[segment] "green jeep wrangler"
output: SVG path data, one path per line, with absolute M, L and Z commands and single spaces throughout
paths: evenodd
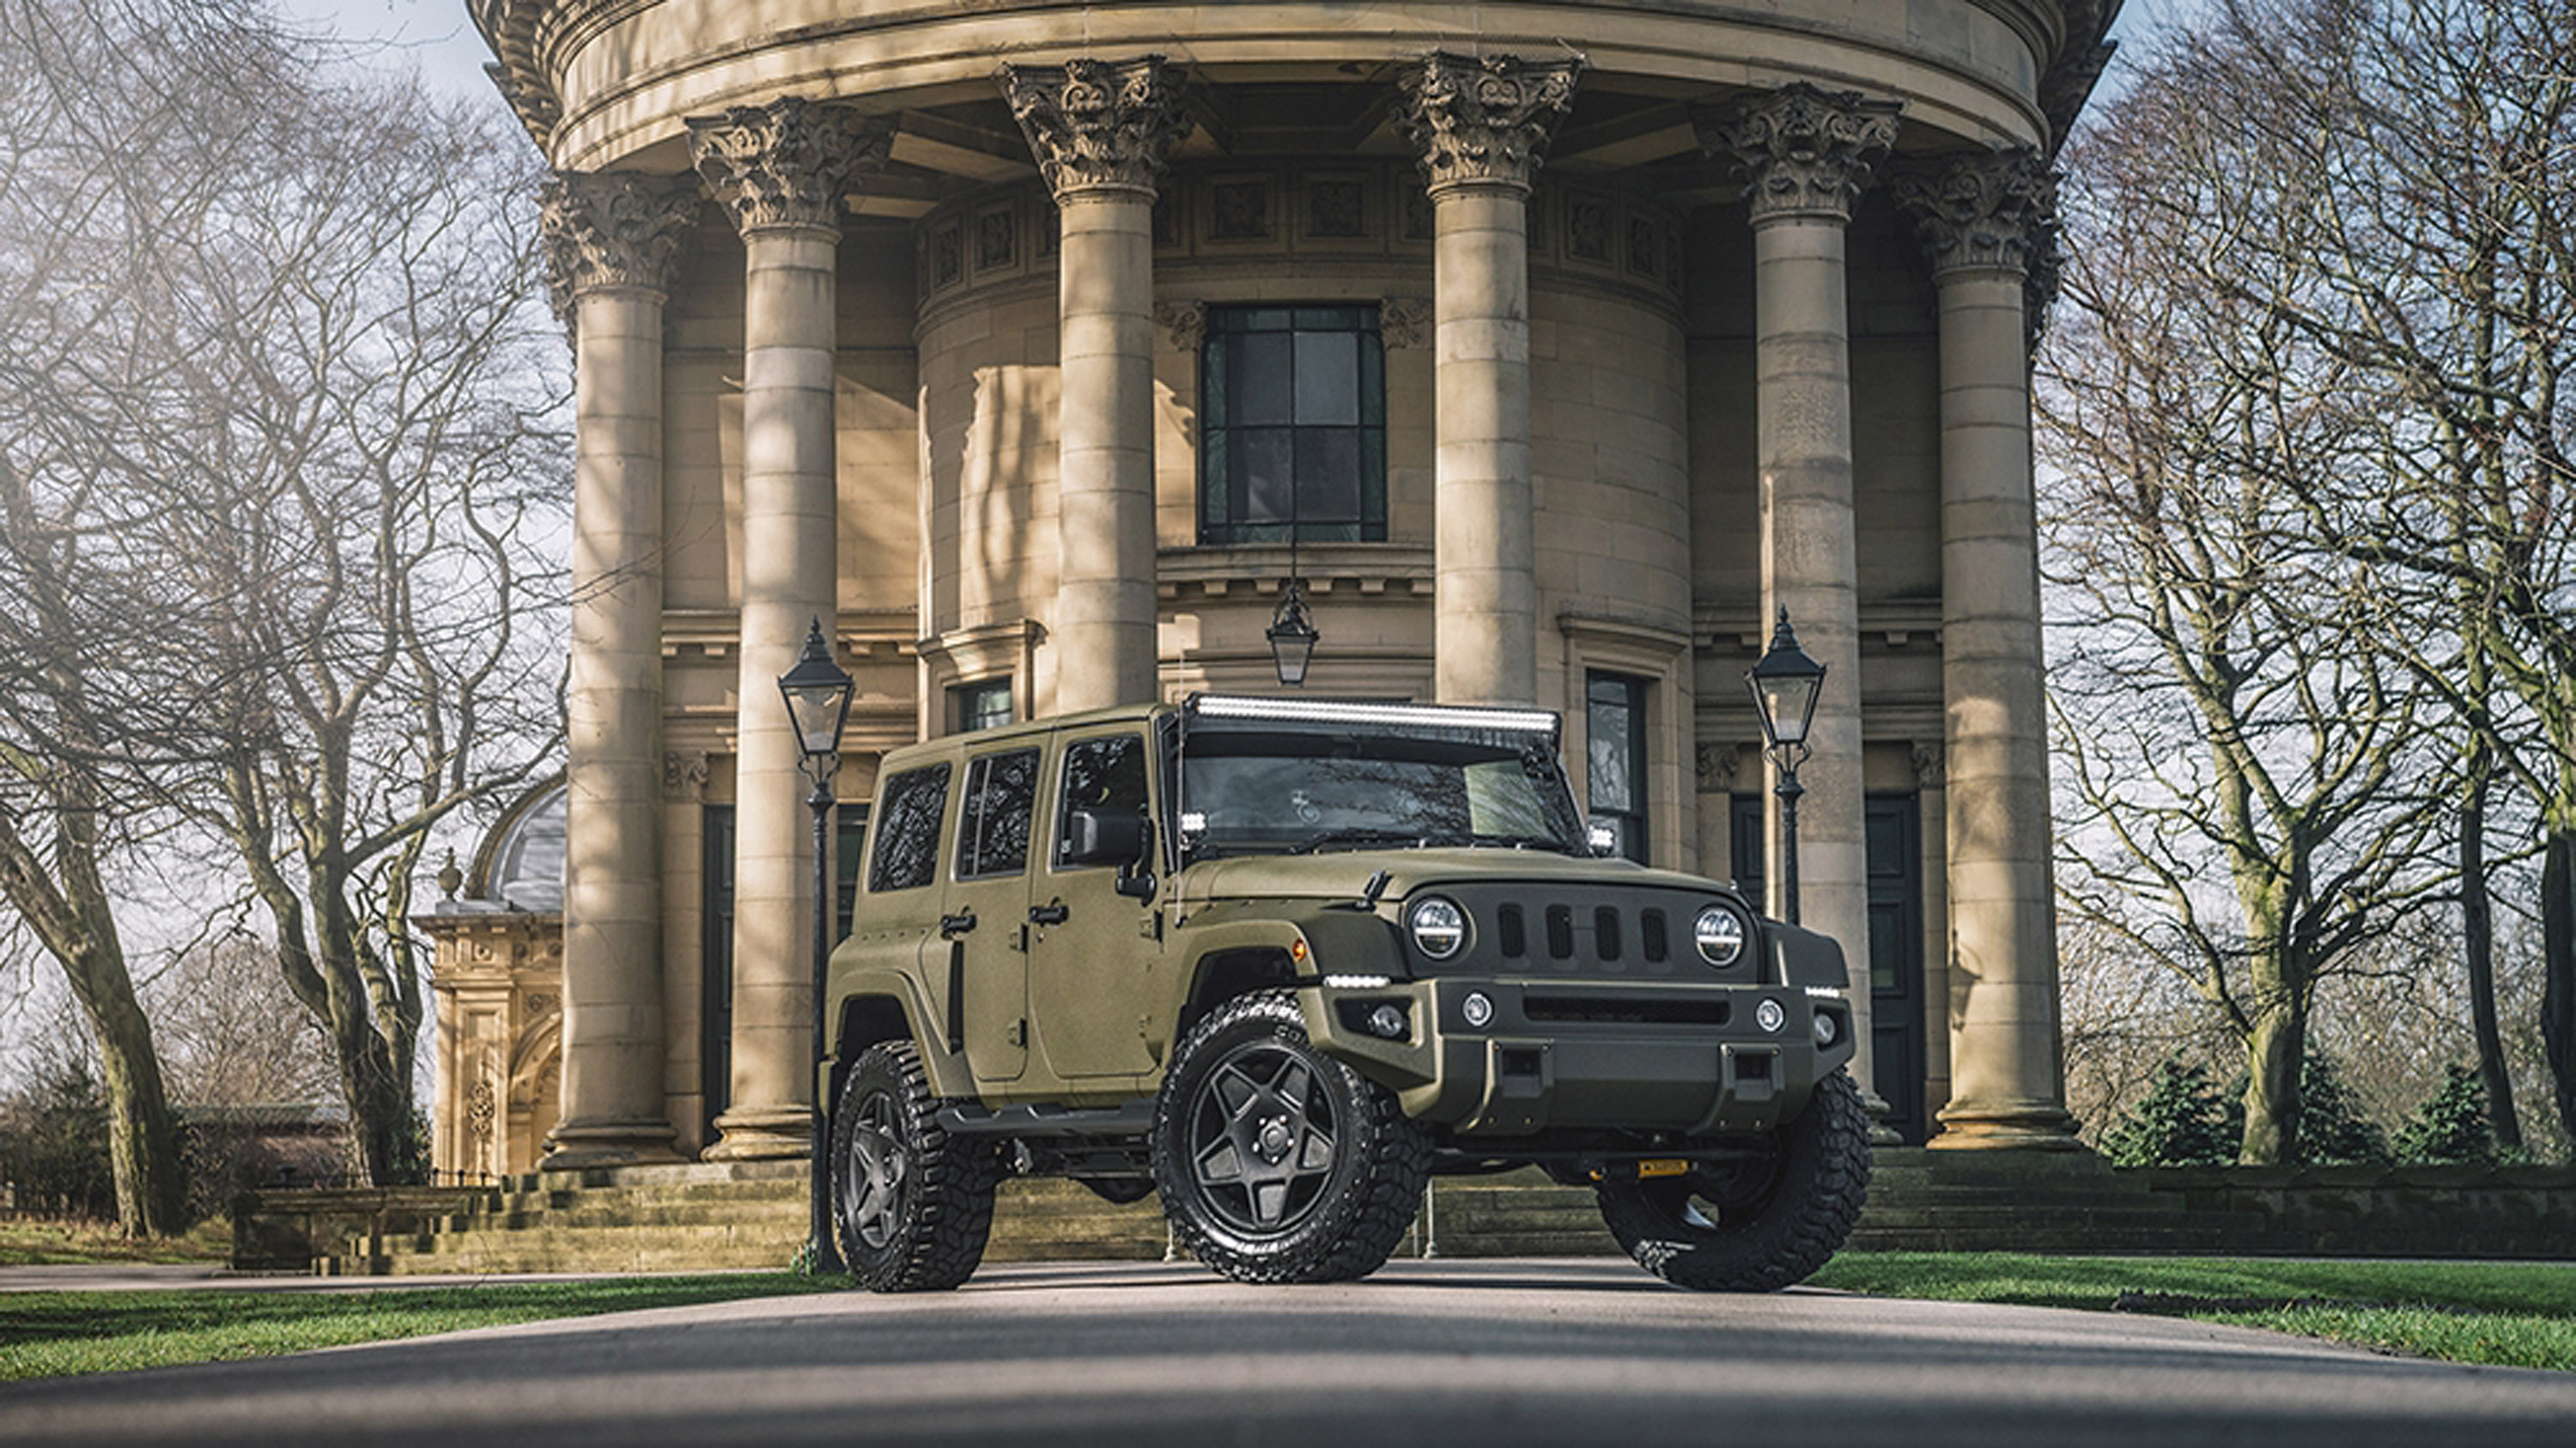
M 1427 1175 L 1541 1167 L 1559 1183 L 1592 1185 L 1610 1231 L 1648 1272 L 1693 1289 L 1772 1290 L 1803 1280 L 1837 1251 L 1861 1209 L 1870 1167 L 1865 1110 L 1843 1064 L 1854 1050 L 1845 961 L 1831 939 L 1758 917 L 1728 885 L 1597 856 L 1558 761 L 1559 719 L 1538 711 L 1205 696 L 953 736 L 886 757 L 851 932 L 832 957 L 827 993 L 832 1217 L 856 1280 L 880 1292 L 954 1287 L 979 1265 L 1002 1175 L 1065 1175 L 1120 1203 L 1157 1193 L 1179 1244 L 1222 1275 L 1253 1282 L 1320 1282 L 1361 1278 L 1386 1261 L 1419 1208 Z

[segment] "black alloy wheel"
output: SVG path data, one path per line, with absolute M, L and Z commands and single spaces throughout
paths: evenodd
M 833 1211 L 844 1258 L 857 1285 L 881 1292 L 942 1290 L 962 1284 L 978 1266 L 988 1238 L 999 1162 L 989 1145 L 949 1135 L 937 1125 L 937 1106 L 912 1043 L 897 1040 L 868 1047 L 850 1067 L 831 1124 L 830 1181 Z
M 1190 1032 L 1175 1057 L 1158 1102 L 1153 1142 L 1157 1185 L 1179 1244 L 1220 1273 L 1245 1282 L 1348 1281 L 1381 1266 L 1411 1222 L 1429 1166 L 1429 1135 L 1403 1113 L 1390 1092 L 1313 1049 L 1293 994 L 1273 990 L 1239 998 L 1215 1009 Z

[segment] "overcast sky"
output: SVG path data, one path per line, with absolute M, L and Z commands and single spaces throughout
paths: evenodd
M 291 20 L 370 48 L 367 63 L 396 68 L 415 68 L 435 87 L 480 98 L 491 97 L 498 105 L 497 92 L 481 69 L 492 58 L 467 17 L 465 0 L 277 0 L 278 9 Z

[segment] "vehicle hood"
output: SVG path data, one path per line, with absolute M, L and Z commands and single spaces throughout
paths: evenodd
M 1538 851 L 1457 848 L 1335 851 L 1308 855 L 1266 855 L 1223 858 L 1191 865 L 1174 881 L 1177 902 L 1211 903 L 1232 899 L 1357 899 L 1380 870 L 1390 875 L 1381 899 L 1397 901 L 1426 886 L 1540 881 L 1559 886 L 1578 882 L 1627 887 L 1664 887 L 1702 892 L 1732 888 L 1706 878 L 1644 867 L 1626 860 L 1580 858 Z

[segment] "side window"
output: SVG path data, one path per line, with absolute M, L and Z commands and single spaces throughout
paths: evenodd
M 970 763 L 958 850 L 956 878 L 963 879 L 1018 873 L 1026 867 L 1039 754 L 1034 748 L 984 756 Z
M 933 882 L 951 767 L 945 763 L 897 774 L 881 790 L 882 816 L 868 882 L 869 893 L 917 888 Z
M 1064 752 L 1062 792 L 1057 813 L 1055 864 L 1062 866 L 1073 844 L 1071 829 L 1073 811 L 1082 808 L 1134 812 L 1147 807 L 1147 756 L 1142 736 L 1124 735 L 1082 740 L 1068 746 Z

